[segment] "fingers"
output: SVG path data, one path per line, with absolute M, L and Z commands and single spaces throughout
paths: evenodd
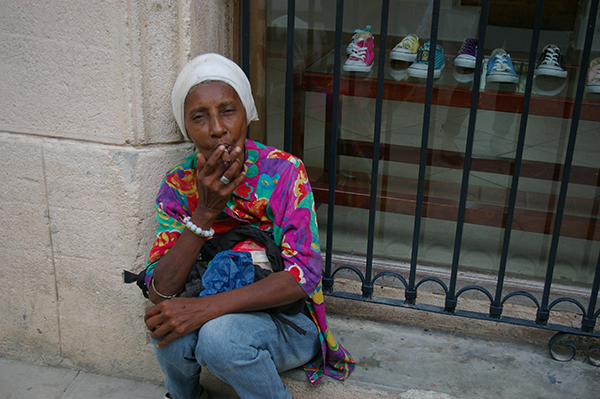
M 154 339 L 162 339 L 156 346 L 159 348 L 166 346 L 175 339 L 201 327 L 193 323 L 194 315 L 188 301 L 179 298 L 175 298 L 170 300 L 161 302 L 161 303 L 152 307 L 146 312 L 145 321 L 148 328 L 151 332 L 149 336 Z
M 243 149 L 239 147 L 234 147 L 228 155 L 227 159 L 231 159 L 231 161 L 225 161 L 225 147 L 220 145 L 203 165 L 202 169 L 197 169 L 198 203 L 195 212 L 200 212 L 206 217 L 207 215 L 216 218 L 220 212 L 222 212 L 228 200 L 233 192 L 244 179 L 246 175 L 242 172 L 243 164 Z M 198 159 L 202 158 L 198 155 Z
M 181 335 L 173 331 L 168 334 L 164 336 L 162 340 L 157 343 L 156 348 L 160 348 L 164 347 L 173 341 Z M 164 335 L 160 335 L 160 336 L 156 338 L 152 337 L 152 338 L 157 339 Z
M 216 148 L 216 149 L 206 161 L 205 157 L 200 153 L 197 154 L 197 169 L 199 178 L 202 176 L 210 176 L 216 174 L 221 175 L 227 167 L 226 160 L 222 159 L 224 154 L 226 154 L 226 150 L 225 146 L 221 145 Z
M 207 166 L 211 167 L 213 171 L 219 170 L 221 172 L 228 168 L 234 159 L 240 154 L 241 150 L 239 147 L 227 148 L 223 145 L 219 145 L 213 153 L 207 162 Z
M 167 345 L 179 336 L 171 327 L 167 316 L 165 316 L 164 311 L 158 304 L 148 309 L 144 318 L 148 329 L 151 331 L 150 338 L 157 339 L 163 338 L 157 346 L 159 348 Z
M 225 177 L 226 181 L 221 181 L 224 185 L 227 180 L 230 182 L 226 185 L 230 185 L 233 190 L 244 181 L 245 177 L 245 172 L 240 171 L 242 165 L 240 161 L 236 159 L 228 169 L 224 172 L 222 176 Z
M 144 321 L 147 323 L 153 317 L 159 314 L 160 314 L 161 311 L 158 305 L 155 305 L 147 309 L 144 317 Z
M 154 339 L 159 339 L 159 338 L 168 336 L 173 331 L 170 331 L 170 328 L 165 322 L 157 327 L 150 333 L 150 337 Z
M 230 181 L 235 179 L 241 171 L 243 166 L 243 162 L 240 156 L 243 151 L 241 147 L 237 147 L 230 148 L 229 151 L 225 149 L 221 156 L 221 160 L 226 169 L 222 172 L 222 176 L 224 176 Z M 236 184 L 234 187 L 238 186 Z
M 226 178 L 226 181 L 223 181 L 223 179 L 220 179 L 223 184 L 232 186 L 232 189 L 234 189 L 244 180 L 245 176 L 245 172 L 242 171 L 243 165 L 241 161 L 237 158 L 235 158 L 228 167 L 223 173 L 222 176 Z
M 207 161 L 202 153 L 198 152 L 197 155 L 197 163 L 196 168 L 198 172 L 202 170 L 204 167 Z
M 218 183 L 215 188 L 220 190 L 224 185 L 228 186 L 235 181 L 236 183 L 231 189 L 235 189 L 244 178 L 238 179 L 243 167 L 243 162 L 240 156 L 243 150 L 240 146 L 232 147 L 228 150 L 225 146 L 220 145 L 214 152 L 207 161 L 202 162 L 205 158 L 198 153 L 197 160 L 198 179 L 203 181 L 208 184 Z M 227 179 L 220 179 L 223 175 Z
M 161 316 L 162 312 L 160 305 L 155 305 L 148 309 L 145 314 L 144 319 L 145 324 L 146 323 L 147 327 L 150 331 L 154 331 L 163 321 Z
M 227 168 L 230 165 L 234 158 L 235 157 L 231 155 L 235 150 L 237 147 L 230 146 L 226 146 L 222 155 L 221 158 Z

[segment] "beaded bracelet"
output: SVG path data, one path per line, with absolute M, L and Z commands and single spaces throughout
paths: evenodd
M 193 223 L 191 222 L 191 218 L 192 217 L 188 216 L 183 219 L 183 223 L 185 223 L 186 227 L 190 230 L 195 234 L 201 237 L 208 238 L 212 237 L 215 233 L 214 229 L 210 228 L 210 230 L 204 230 Z

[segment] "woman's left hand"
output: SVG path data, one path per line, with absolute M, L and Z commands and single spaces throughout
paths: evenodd
M 213 318 L 210 313 L 212 298 L 207 297 L 203 298 L 175 298 L 163 301 L 147 310 L 144 320 L 149 330 L 152 332 L 149 337 L 156 339 L 164 338 L 156 345 L 160 348 L 167 345 L 177 338 L 188 334 L 202 327 L 202 325 Z
M 157 347 L 164 347 L 176 339 L 199 329 L 206 323 L 213 319 L 226 314 L 262 310 L 293 303 L 302 298 L 306 298 L 306 294 L 290 272 L 279 272 L 271 274 L 263 279 L 248 285 L 228 291 L 199 298 L 174 298 L 163 301 L 147 310 L 144 320 L 148 328 L 151 332 L 150 337 L 156 339 L 162 338 Z

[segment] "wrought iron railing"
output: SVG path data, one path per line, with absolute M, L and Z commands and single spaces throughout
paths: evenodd
M 406 277 L 396 271 L 384 270 L 373 276 L 373 267 L 379 169 L 384 74 L 386 51 L 379 51 L 374 139 L 372 145 L 372 174 L 369 204 L 367 247 L 364 271 L 352 265 L 342 265 L 333 270 L 333 257 L 334 223 L 328 223 L 323 283 L 326 294 L 343 298 L 411 308 L 434 312 L 546 329 L 558 332 L 549 343 L 554 358 L 567 361 L 575 355 L 573 343 L 566 343 L 567 348 L 573 349 L 572 355 L 562 356 L 554 353 L 553 347 L 558 342 L 564 343 L 563 336 L 573 334 L 580 336 L 600 337 L 600 332 L 594 328 L 600 312 L 597 306 L 600 283 L 600 256 L 597 262 L 587 304 L 579 298 L 563 297 L 550 301 L 557 252 L 571 172 L 573 156 L 579 123 L 598 10 L 598 0 L 591 0 L 581 60 L 581 71 L 578 79 L 567 146 L 554 221 L 548 261 L 540 299 L 534 293 L 518 290 L 505 293 L 506 268 L 517 200 L 517 189 L 521 172 L 526 131 L 531 101 L 533 79 L 544 8 L 544 0 L 537 2 L 519 130 L 516 153 L 513 165 L 509 200 L 506 208 L 501 256 L 493 290 L 479 285 L 468 285 L 458 289 L 459 261 L 466 210 L 474 137 L 487 26 L 489 0 L 482 0 L 480 16 L 477 57 L 472 89 L 465 151 L 453 253 L 447 283 L 440 277 L 427 277 L 417 280 L 419 241 L 424 205 L 425 170 L 427 165 L 433 84 L 434 66 L 431 61 L 428 65 L 418 179 L 410 266 Z M 329 171 L 337 171 L 339 111 L 342 37 L 344 1 L 337 0 L 336 11 L 332 101 L 331 131 Z M 285 150 L 292 153 L 293 131 L 293 97 L 295 0 L 289 0 L 287 16 L 287 61 L 285 107 Z M 581 325 L 577 327 L 549 323 L 550 312 L 563 302 L 573 304 L 582 314 Z M 531 320 L 503 315 L 504 305 L 516 297 L 524 298 L 537 308 L 535 319 Z M 485 313 L 457 309 L 458 298 L 470 291 L 480 292 L 489 299 L 489 311 Z M 374 287 L 378 281 L 389 277 L 397 279 L 405 289 L 404 300 L 374 296 Z M 445 302 L 439 306 L 417 302 L 418 289 L 425 283 L 436 283 L 445 295 Z M 342 271 L 351 272 L 361 281 L 361 294 L 334 290 L 335 277 Z M 251 1 L 243 0 L 242 65 L 248 72 L 250 48 L 248 14 Z M 440 0 L 433 0 L 430 45 L 434 59 L 438 35 Z M 379 49 L 386 49 L 388 29 L 389 0 L 382 0 Z M 328 205 L 328 221 L 334 220 L 336 207 L 336 178 L 329 180 Z M 597 357 L 598 349 L 591 349 L 590 353 Z

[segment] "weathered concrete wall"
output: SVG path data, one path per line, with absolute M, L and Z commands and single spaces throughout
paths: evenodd
M 134 0 L 54 0 L 18 1 L 0 0 L 0 191 L 0 282 L 0 316 L 3 322 L 0 338 L 0 355 L 41 363 L 58 364 L 109 374 L 161 378 L 141 316 L 148 304 L 136 286 L 121 283 L 121 269 L 142 269 L 155 231 L 153 199 L 163 175 L 170 165 L 192 150 L 192 145 L 183 141 L 172 116 L 169 92 L 180 68 L 192 57 L 208 50 L 231 56 L 233 47 L 232 27 L 233 1 L 205 0 L 138 1 Z

